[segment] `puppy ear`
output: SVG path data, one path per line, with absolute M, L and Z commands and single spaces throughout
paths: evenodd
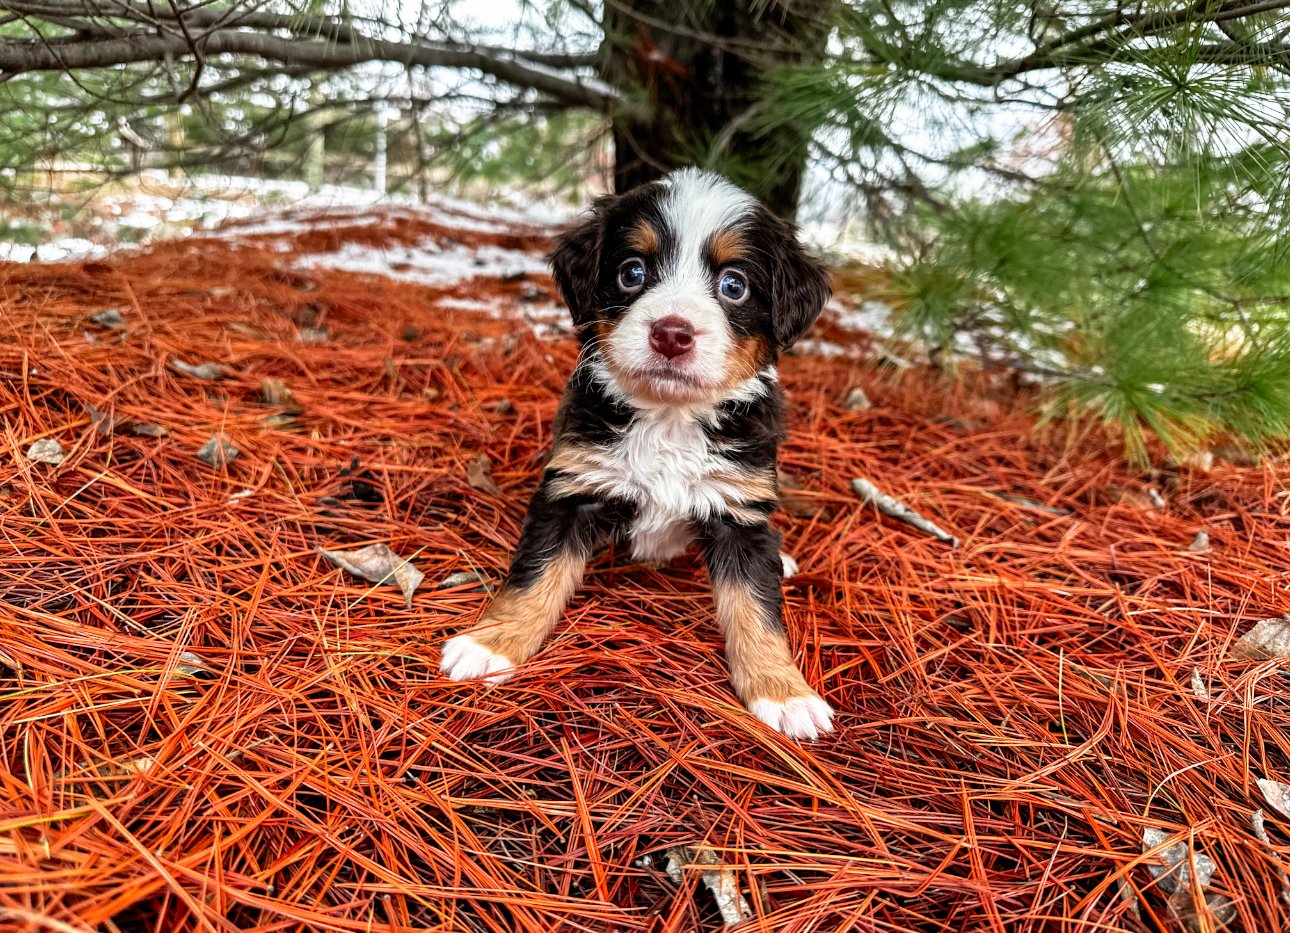
M 556 244 L 548 258 L 558 290 L 570 310 L 575 328 L 580 329 L 591 322 L 595 315 L 595 293 L 598 282 L 603 246 L 606 210 L 616 198 L 612 195 L 596 199 L 591 208 L 590 217 L 557 237 Z
M 819 261 L 807 254 L 798 241 L 795 226 L 773 216 L 769 218 L 772 227 L 767 249 L 772 267 L 772 313 L 773 333 L 778 350 L 782 352 L 792 347 L 817 319 L 832 293 L 827 271 Z

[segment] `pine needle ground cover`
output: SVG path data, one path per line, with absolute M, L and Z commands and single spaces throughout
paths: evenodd
M 505 571 L 576 345 L 562 336 L 540 260 L 545 230 L 392 214 L 263 226 L 73 265 L 0 265 L 0 929 L 28 931 L 680 931 L 720 929 L 724 917 L 764 931 L 1283 929 L 1290 833 L 1287 641 L 1290 508 L 1277 463 L 1136 471 L 1095 432 L 1038 431 L 1023 396 L 914 369 L 896 379 L 874 366 L 866 341 L 827 323 L 816 332 L 852 351 L 783 360 L 793 425 L 786 449 L 786 545 L 803 569 L 786 587 L 786 617 L 807 677 L 840 713 L 836 734 L 800 746 L 761 727 L 731 695 L 703 572 L 693 558 L 656 570 L 611 552 L 597 560 L 551 644 L 504 687 L 445 682 L 437 673 L 439 643 L 473 621 Z M 478 256 L 478 268 L 411 281 L 309 265 L 308 256 L 385 249 L 395 273 L 425 253 Z M 864 477 L 960 539 L 956 549 L 880 515 L 851 490 Z M 321 554 L 381 545 L 425 575 L 368 583 Z M 499 271 L 489 256 L 528 255 L 527 271 Z M 872 407 L 841 404 L 859 386 Z

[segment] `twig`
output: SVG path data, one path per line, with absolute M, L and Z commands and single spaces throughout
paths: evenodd
M 874 484 L 864 478 L 856 478 L 851 481 L 852 490 L 865 502 L 871 503 L 882 513 L 928 534 L 953 547 L 959 546 L 959 539 L 894 498 L 881 492 Z

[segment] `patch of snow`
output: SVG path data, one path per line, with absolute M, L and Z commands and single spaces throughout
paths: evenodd
M 51 240 L 36 247 L 35 256 L 40 262 L 58 262 L 102 258 L 108 254 L 108 249 L 83 238 L 68 237 Z
M 539 254 L 490 246 L 474 248 L 461 245 L 453 245 L 443 248 L 430 244 L 381 248 L 349 242 L 337 251 L 306 256 L 297 265 L 301 269 L 320 268 L 379 275 L 398 281 L 437 286 L 447 285 L 478 277 L 503 278 L 519 275 L 544 275 L 547 270 L 545 261 Z
M 36 253 L 36 248 L 27 244 L 0 241 L 0 261 L 16 262 L 23 263 L 30 261 Z

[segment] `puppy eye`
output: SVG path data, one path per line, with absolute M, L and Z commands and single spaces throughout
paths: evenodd
M 738 303 L 746 298 L 748 291 L 748 284 L 746 278 L 740 273 L 734 270 L 724 270 L 719 281 L 718 290 L 721 296 L 731 302 Z
M 626 292 L 634 292 L 643 287 L 646 277 L 646 271 L 644 263 L 641 259 L 633 257 L 623 262 L 618 268 L 618 283 L 621 289 Z

